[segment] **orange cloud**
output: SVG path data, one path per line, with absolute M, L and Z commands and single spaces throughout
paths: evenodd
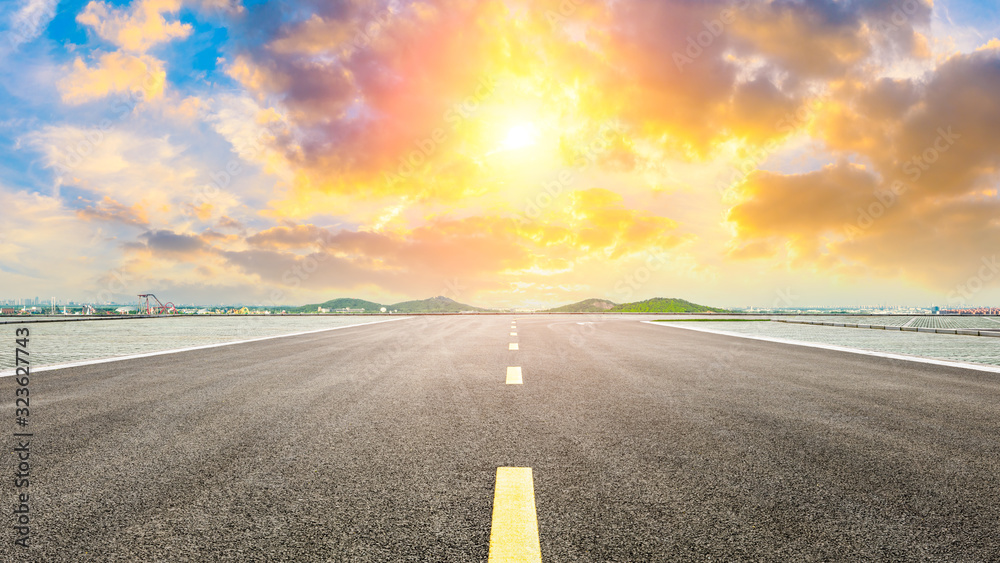
M 627 209 L 623 204 L 623 196 L 609 190 L 595 188 L 573 192 L 572 222 L 570 226 L 574 247 L 580 250 L 595 250 L 605 252 L 613 260 L 627 254 L 644 251 L 651 247 L 658 248 L 672 248 L 685 239 L 676 234 L 677 223 L 667 218 L 656 216 L 641 210 Z
M 952 57 L 924 79 L 896 80 L 883 79 L 866 84 L 844 84 L 834 92 L 835 99 L 816 120 L 815 131 L 831 149 L 871 164 L 864 167 L 841 162 L 810 173 L 792 175 L 760 171 L 746 178 L 728 215 L 736 234 L 730 256 L 746 258 L 780 255 L 783 248 L 794 263 L 855 275 L 905 276 L 938 288 L 949 287 L 979 267 L 980 259 L 995 254 L 994 241 L 1000 239 L 1000 227 L 993 218 L 999 209 L 995 197 L 1000 170 L 1000 102 L 1000 49 L 988 49 Z
M 96 66 L 90 67 L 80 58 L 76 59 L 69 74 L 58 83 L 64 103 L 79 104 L 102 98 L 110 94 L 137 91 L 144 92 L 146 99 L 156 99 L 162 96 L 165 84 L 166 74 L 160 61 L 144 55 L 137 56 L 119 52 L 114 52 L 101 55 Z
M 728 220 L 735 224 L 737 238 L 741 244 L 730 251 L 733 257 L 769 256 L 786 247 L 797 257 L 807 256 L 814 259 L 819 256 L 821 243 L 825 237 L 842 235 L 845 228 L 853 223 L 858 209 L 867 206 L 878 186 L 878 180 L 872 173 L 861 167 L 842 162 L 811 173 L 794 175 L 760 172 L 750 174 L 740 187 L 740 201 L 728 211 Z

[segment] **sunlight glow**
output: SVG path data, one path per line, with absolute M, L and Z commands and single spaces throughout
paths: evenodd
M 520 123 L 513 126 L 509 129 L 505 138 L 501 145 L 498 148 L 496 152 L 516 150 L 537 144 L 539 132 L 536 126 L 531 123 Z

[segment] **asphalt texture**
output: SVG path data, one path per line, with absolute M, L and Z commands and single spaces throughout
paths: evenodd
M 532 467 L 543 561 L 1000 561 L 1000 377 L 993 374 L 653 326 L 632 318 L 521 315 L 425 317 L 240 345 L 38 373 L 31 381 L 31 549 L 12 546 L 13 480 L 5 476 L 3 561 L 486 561 L 495 475 L 499 466 Z M 14 379 L 0 378 L 0 394 L 12 418 Z M 524 385 L 505 385 L 506 367 L 522 366 Z M 11 476 L 16 462 L 8 449 L 3 472 Z M 517 318 L 517 337 L 509 336 L 511 318 Z

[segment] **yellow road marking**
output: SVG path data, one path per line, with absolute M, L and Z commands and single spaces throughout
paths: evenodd
M 518 344 L 516 343 L 510 343 L 509 348 L 509 350 L 518 350 Z
M 488 563 L 510 562 L 529 563 L 541 563 L 541 554 L 533 489 L 532 469 L 520 467 L 497 467 Z
M 522 384 L 522 374 L 521 367 L 508 367 L 506 377 L 506 384 Z
M 510 336 L 517 336 L 517 333 L 516 332 L 512 332 L 511 331 Z

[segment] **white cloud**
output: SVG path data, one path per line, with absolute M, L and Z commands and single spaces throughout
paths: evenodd
M 180 224 L 197 222 L 213 222 L 223 215 L 233 215 L 242 202 L 227 186 L 206 190 L 206 186 L 212 181 L 212 170 L 196 156 L 190 153 L 187 146 L 173 142 L 169 136 L 152 136 L 112 127 L 102 132 L 99 128 L 84 129 L 73 126 L 47 126 L 28 137 L 28 142 L 45 155 L 47 165 L 55 169 L 62 186 L 70 185 L 90 193 L 98 201 L 108 197 L 127 207 L 135 207 L 148 215 L 151 224 Z
M 0 40 L 0 54 L 6 54 L 16 50 L 21 45 L 33 40 L 42 34 L 55 15 L 58 0 L 22 0 L 20 9 L 11 12 L 8 18 L 8 29 L 2 33 Z
M 78 16 L 77 21 L 92 28 L 102 38 L 128 51 L 141 53 L 158 43 L 178 38 L 186 38 L 192 31 L 192 26 L 176 21 L 168 21 L 163 17 L 163 13 L 176 13 L 181 7 L 181 0 L 137 0 L 130 5 L 128 9 L 117 9 L 100 0 L 90 1 Z

